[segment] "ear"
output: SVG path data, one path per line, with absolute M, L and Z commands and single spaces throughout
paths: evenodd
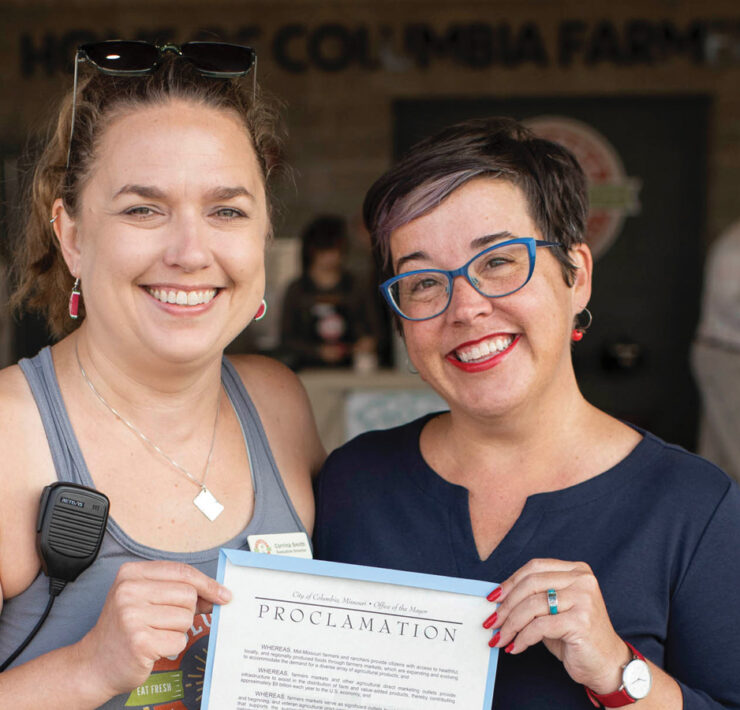
M 52 208 L 52 228 L 60 247 L 64 259 L 70 272 L 75 278 L 79 277 L 80 263 L 80 254 L 78 233 L 75 221 L 70 217 L 65 208 L 61 198 L 57 198 L 54 202 Z
M 574 316 L 579 313 L 587 306 L 591 296 L 593 268 L 593 259 L 591 251 L 587 244 L 585 242 L 574 245 L 569 251 L 570 260 L 575 264 L 577 268 L 572 289 L 572 300 L 574 312 Z

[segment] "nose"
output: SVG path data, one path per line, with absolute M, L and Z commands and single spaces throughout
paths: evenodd
M 164 261 L 168 266 L 177 267 L 187 272 L 193 272 L 208 267 L 213 261 L 213 256 L 210 245 L 209 231 L 207 226 L 199 216 L 193 212 L 188 211 L 181 214 L 172 220 L 169 227 L 170 231 L 164 257 Z
M 458 275 L 453 281 L 451 300 L 446 312 L 449 318 L 454 322 L 469 322 L 479 316 L 491 314 L 493 306 L 492 299 L 479 293 L 464 276 Z

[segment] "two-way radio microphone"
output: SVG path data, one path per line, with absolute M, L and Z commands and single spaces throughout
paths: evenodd
M 109 499 L 103 494 L 93 489 L 71 483 L 57 482 L 43 488 L 36 528 L 36 547 L 40 557 L 42 570 L 49 578 L 49 601 L 45 610 L 34 628 L 22 643 L 0 667 L 0 672 L 4 671 L 27 646 L 39 630 L 46 619 L 56 598 L 68 583 L 75 580 L 96 559 L 104 536 L 109 510 Z

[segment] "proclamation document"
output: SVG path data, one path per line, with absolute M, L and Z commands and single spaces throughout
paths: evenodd
M 482 622 L 495 608 L 486 598 L 493 585 L 485 582 L 224 549 L 220 553 L 218 580 L 233 591 L 232 602 L 214 609 L 207 660 L 202 710 L 427 710 L 487 710 L 491 708 L 498 650 L 487 647 L 493 631 L 482 628 Z

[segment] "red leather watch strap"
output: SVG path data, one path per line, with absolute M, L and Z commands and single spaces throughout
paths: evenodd
M 609 708 L 622 707 L 626 705 L 635 703 L 636 699 L 629 695 L 623 687 L 612 693 L 600 695 L 596 693 L 589 688 L 584 686 L 587 694 L 593 705 L 598 708 Z M 633 655 L 633 659 L 645 660 L 644 656 L 633 646 L 627 642 L 624 643 L 631 649 Z
M 626 693 L 624 689 L 619 690 L 609 694 L 598 695 L 586 687 L 586 691 L 589 698 L 596 708 L 612 708 L 621 707 L 637 701 Z

